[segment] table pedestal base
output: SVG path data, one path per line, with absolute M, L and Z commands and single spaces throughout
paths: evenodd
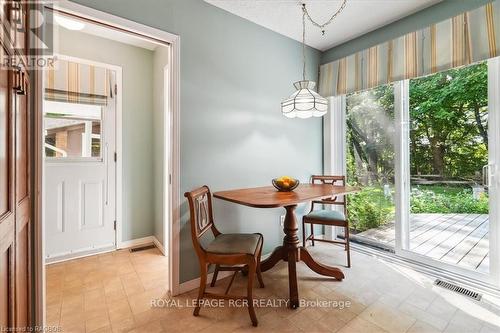
M 275 266 L 281 260 L 288 262 L 290 308 L 298 308 L 299 302 L 297 278 L 296 262 L 302 261 L 313 271 L 321 275 L 333 277 L 338 280 L 342 280 L 344 276 L 343 272 L 338 268 L 325 265 L 315 261 L 305 247 L 299 246 L 300 242 L 298 235 L 298 225 L 295 214 L 296 205 L 285 206 L 286 212 L 284 226 L 285 236 L 283 240 L 283 245 L 276 248 L 273 252 L 270 257 L 261 262 L 261 271 L 263 272 L 268 270 Z

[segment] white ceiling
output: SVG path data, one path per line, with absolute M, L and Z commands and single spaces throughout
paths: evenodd
M 74 21 L 85 23 L 83 29 L 77 31 L 108 39 L 122 43 L 154 51 L 159 44 L 151 40 L 134 35 L 107 27 L 102 26 L 94 23 L 65 15 L 61 15 Z M 54 20 L 54 24 L 57 24 L 61 28 L 65 29 L 66 28 L 58 24 L 56 20 Z
M 81 30 L 82 32 L 104 38 L 138 47 L 154 51 L 159 44 L 149 40 L 127 33 L 109 28 L 105 27 L 99 25 L 86 22 L 83 30 Z
M 313 26 L 310 22 L 306 23 L 306 44 L 319 50 L 323 51 L 374 30 L 437 3 L 442 0 L 348 0 L 344 10 L 327 28 L 323 37 L 319 28 Z M 208 0 L 204 1 L 274 31 L 299 41 L 302 41 L 302 18 L 301 3 L 305 2 L 308 10 L 312 18 L 321 24 L 327 21 L 340 6 L 343 0 Z

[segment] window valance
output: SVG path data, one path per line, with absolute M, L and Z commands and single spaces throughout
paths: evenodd
M 415 32 L 409 33 L 403 36 L 320 66 L 319 92 L 323 96 L 334 96 L 371 88 L 392 82 L 426 75 L 452 68 L 466 65 L 500 55 L 500 1 L 495 1 L 479 8 L 462 14 Z
M 46 70 L 44 74 L 45 86 L 45 100 L 72 103 L 99 105 L 106 105 L 108 97 L 112 90 L 110 87 L 110 78 L 109 71 L 104 68 L 91 65 L 73 62 L 61 59 L 57 59 L 53 68 Z

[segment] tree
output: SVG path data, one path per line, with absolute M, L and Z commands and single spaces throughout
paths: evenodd
M 410 115 L 411 129 L 410 134 L 411 174 L 431 174 L 443 177 L 456 177 L 474 179 L 487 162 L 488 138 L 487 62 L 450 70 L 420 78 L 410 80 Z M 393 177 L 394 145 L 394 94 L 392 85 L 385 85 L 369 90 L 347 95 L 347 105 L 348 177 L 364 184 L 372 183 Z
M 348 165 L 348 170 L 350 175 L 350 179 L 354 178 L 360 183 L 370 184 L 375 182 L 386 181 L 390 178 L 392 178 L 394 153 L 393 145 L 394 131 L 394 125 L 393 88 L 391 84 L 386 86 L 381 86 L 371 90 L 350 94 L 347 98 L 347 116 L 348 138 L 349 146 L 353 148 L 349 150 Z
M 410 106 L 412 157 L 412 173 L 430 173 L 446 177 L 466 177 L 473 178 L 487 161 L 487 63 L 482 63 L 450 70 L 410 81 Z

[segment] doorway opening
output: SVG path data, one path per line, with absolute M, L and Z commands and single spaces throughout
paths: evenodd
M 41 287 L 37 294 L 41 306 L 37 313 L 48 325 L 63 326 L 64 304 L 55 302 L 69 289 L 83 293 L 95 289 L 113 289 L 110 284 L 119 281 L 121 289 L 128 296 L 136 286 L 146 290 L 159 286 L 175 295 L 178 291 L 178 236 L 179 210 L 179 149 L 178 145 L 179 75 L 179 37 L 82 6 L 62 1 L 57 9 L 45 7 L 54 13 L 56 56 L 54 66 L 37 79 L 40 94 L 36 105 L 40 112 L 38 132 L 41 139 L 38 148 L 42 163 L 37 171 L 41 184 L 41 195 L 38 203 L 42 217 L 42 228 L 37 234 L 37 270 Z M 138 259 L 144 252 L 130 252 L 129 248 L 155 244 L 147 260 L 151 265 Z M 138 281 L 132 281 L 122 276 L 136 272 Z M 160 269 L 140 275 L 139 269 L 147 270 L 153 266 Z M 79 316 L 79 320 L 86 320 L 86 316 Z

